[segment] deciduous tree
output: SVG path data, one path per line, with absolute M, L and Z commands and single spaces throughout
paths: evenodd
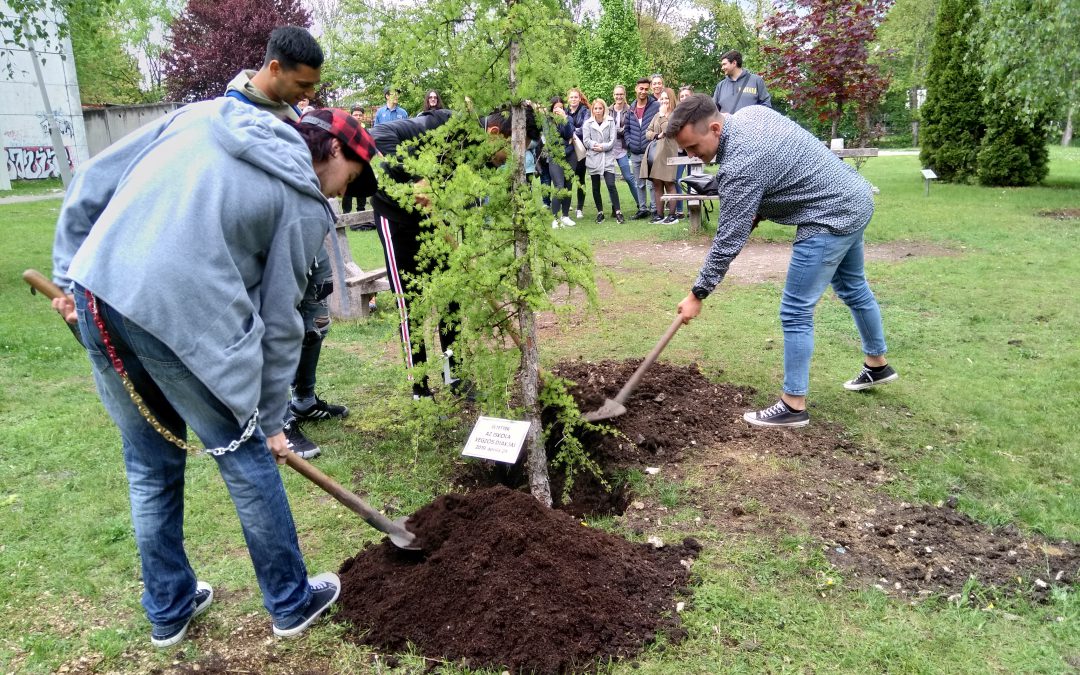
M 1072 136 L 1073 120 L 1080 103 L 1080 0 L 996 0 L 986 4 L 981 41 L 985 47 L 983 70 L 987 78 L 994 77 L 1016 106 L 1013 112 L 1030 120 L 1046 114 L 1067 119 L 1061 143 L 1068 146 Z
M 759 64 L 759 48 L 757 39 L 738 5 L 726 0 L 716 0 L 708 5 L 709 15 L 693 24 L 683 38 L 679 40 L 677 51 L 682 57 L 674 73 L 673 83 L 692 85 L 696 91 L 710 94 L 723 75 L 720 65 L 722 55 L 733 48 L 743 54 L 745 67 L 757 73 Z
M 877 54 L 877 60 L 890 79 L 890 92 L 903 92 L 910 112 L 913 144 L 919 146 L 919 91 L 925 88 L 928 65 L 927 55 L 933 41 L 937 8 L 940 0 L 896 0 L 879 30 L 877 44 L 881 48 Z
M 879 103 L 888 85 L 888 80 L 870 60 L 868 49 L 892 0 L 786 0 L 765 23 L 765 29 L 775 42 L 764 45 L 764 51 L 772 58 L 773 64 L 765 79 L 789 91 L 788 99 L 793 107 L 810 106 L 822 121 L 831 120 L 831 133 L 835 134 L 847 106 L 854 106 L 864 132 L 869 126 L 869 114 Z
M 171 48 L 164 54 L 166 87 L 171 99 L 186 102 L 211 98 L 223 94 L 228 83 L 241 68 L 258 69 L 262 63 L 268 38 L 274 28 L 285 25 L 311 26 L 311 16 L 298 0 L 190 0 L 184 12 L 173 21 Z

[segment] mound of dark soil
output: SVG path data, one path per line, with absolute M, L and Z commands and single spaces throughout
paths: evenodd
M 351 623 L 349 638 L 395 652 L 412 643 L 424 655 L 480 667 L 508 668 L 512 671 L 547 673 L 590 670 L 597 659 L 623 658 L 637 653 L 661 631 L 677 641 L 681 633 L 674 597 L 688 583 L 688 564 L 680 562 L 694 556 L 699 547 L 693 540 L 655 550 L 585 526 L 565 513 L 544 508 L 529 495 L 496 486 L 470 495 L 444 495 L 410 517 L 409 526 L 423 544 L 423 554 L 404 552 L 385 541 L 345 561 L 340 571 L 343 587 L 336 619 Z
M 706 379 L 695 366 L 677 366 L 659 362 L 652 365 L 625 404 L 626 414 L 601 422 L 618 430 L 619 435 L 590 434 L 582 440 L 598 460 L 609 466 L 679 461 L 685 449 L 724 442 L 730 439 L 734 426 L 729 418 L 737 412 L 740 417 L 755 392 L 750 388 L 713 383 Z M 573 362 L 560 364 L 553 369 L 554 374 L 577 383 L 570 390 L 581 411 L 586 412 L 599 408 L 607 398 L 614 398 L 642 361 Z

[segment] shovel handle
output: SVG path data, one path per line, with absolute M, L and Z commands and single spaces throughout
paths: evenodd
M 286 464 L 322 489 L 342 504 L 363 518 L 369 525 L 386 534 L 397 534 L 399 526 L 379 512 L 317 468 L 294 452 L 290 452 L 286 457 Z
M 23 272 L 22 279 L 34 289 L 50 299 L 63 298 L 66 294 L 54 283 L 40 272 L 35 269 L 28 269 Z
M 679 329 L 683 324 L 682 314 L 678 314 L 672 323 L 656 345 L 618 393 L 614 400 L 620 404 L 624 404 L 626 400 L 634 391 L 647 370 L 655 361 Z

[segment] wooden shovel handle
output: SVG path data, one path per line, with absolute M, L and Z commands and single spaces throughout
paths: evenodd
M 35 269 L 28 269 L 23 272 L 22 277 L 30 286 L 50 299 L 63 298 L 66 294 L 54 283 L 40 272 Z
M 353 493 L 345 488 L 307 461 L 300 457 L 295 452 L 290 452 L 286 457 L 286 464 L 325 491 L 346 507 L 359 515 L 370 525 L 376 529 L 387 534 L 397 532 L 398 526 Z
M 678 314 L 672 323 L 656 345 L 618 393 L 614 400 L 620 404 L 624 404 L 626 400 L 633 392 L 649 367 L 653 364 L 683 323 L 682 315 Z

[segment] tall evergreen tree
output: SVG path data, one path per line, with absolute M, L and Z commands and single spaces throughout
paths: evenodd
M 1036 184 L 1046 177 L 1049 169 L 1049 154 L 1047 146 L 1048 116 L 1044 113 L 1021 115 L 1017 113 L 1022 105 L 1022 99 L 1008 88 L 1003 78 L 994 75 L 988 85 L 984 117 L 986 130 L 977 159 L 977 174 L 980 184 L 996 186 L 1023 186 Z
M 921 158 L 923 165 L 932 168 L 942 180 L 953 182 L 965 181 L 974 177 L 977 170 L 977 157 L 985 128 L 983 117 L 982 75 L 978 55 L 980 51 L 973 38 L 979 18 L 979 0 L 942 0 L 939 8 L 927 79 L 927 99 L 920 112 L 923 120 Z

